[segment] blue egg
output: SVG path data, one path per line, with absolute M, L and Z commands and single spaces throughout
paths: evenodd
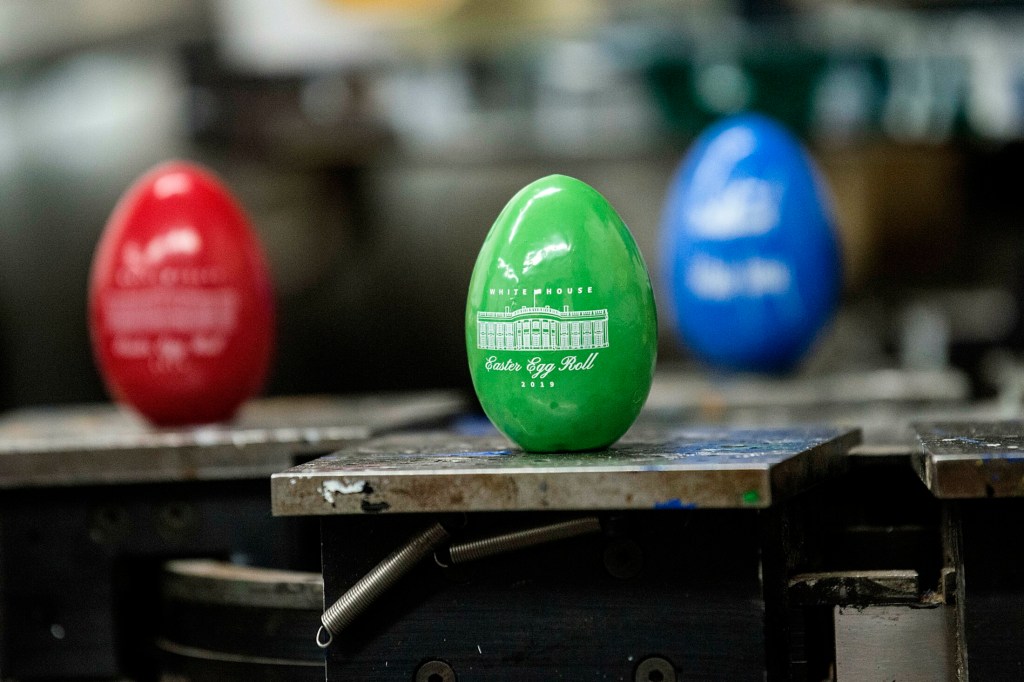
M 662 263 L 676 328 L 686 346 L 699 358 L 713 366 L 737 370 L 776 372 L 792 368 L 804 355 L 836 309 L 841 289 L 842 271 L 840 250 L 823 184 L 807 153 L 790 133 L 768 117 L 744 113 L 721 121 L 707 129 L 695 142 L 682 163 L 669 188 L 662 225 Z

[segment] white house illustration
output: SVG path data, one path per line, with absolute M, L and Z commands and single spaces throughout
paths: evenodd
M 567 305 L 560 312 L 548 306 L 540 307 L 523 307 L 514 312 L 507 306 L 504 312 L 477 312 L 478 348 L 488 350 L 582 350 L 608 347 L 608 310 L 570 311 Z

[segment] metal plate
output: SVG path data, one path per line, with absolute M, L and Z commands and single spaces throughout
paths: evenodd
M 940 498 L 1024 497 L 1024 421 L 1013 421 L 924 423 L 915 425 L 922 451 L 916 461 L 917 472 L 932 492 Z
M 323 453 L 395 428 L 428 424 L 464 410 L 464 400 L 455 393 L 436 392 L 343 398 L 320 396 L 250 400 L 233 423 L 177 429 L 154 429 L 130 411 L 110 404 L 30 409 L 12 413 L 0 420 L 0 488 L 189 480 L 263 478 L 292 464 L 294 454 Z
M 889 603 L 918 602 L 920 593 L 919 575 L 916 570 L 862 570 L 858 571 L 839 571 L 797 574 L 788 580 L 788 597 L 791 603 L 802 605 L 875 605 Z
M 728 409 L 798 407 L 818 409 L 825 405 L 851 406 L 861 404 L 895 403 L 908 404 L 961 404 L 970 398 L 970 381 L 963 372 L 953 369 L 927 370 L 893 369 L 876 369 L 781 378 L 750 374 L 718 376 L 662 369 L 656 374 L 646 408 L 654 411 L 687 408 L 692 408 L 709 413 Z
M 902 682 L 936 682 L 955 679 L 953 660 L 953 611 L 950 607 L 937 606 L 930 608 L 903 606 L 876 606 L 845 608 L 836 606 L 834 612 L 836 658 L 836 679 L 841 680 L 898 680 Z
M 766 508 L 778 497 L 788 496 L 844 469 L 846 451 L 859 441 L 860 431 L 821 427 L 744 430 L 698 429 L 633 430 L 609 450 L 583 453 L 537 454 L 518 451 L 506 438 L 490 436 L 460 436 L 445 432 L 394 435 L 371 441 L 272 476 L 273 511 L 278 515 L 320 515 L 383 512 L 429 512 L 505 510 Z
M 826 423 L 856 425 L 861 429 L 864 443 L 872 445 L 904 445 L 915 449 L 917 442 L 911 424 L 922 421 L 956 421 L 1006 418 L 1005 407 L 996 401 L 970 402 L 970 387 L 966 375 L 957 370 L 933 370 L 880 369 L 865 371 L 802 375 L 782 378 L 745 375 L 709 376 L 670 370 L 659 370 L 655 377 L 651 393 L 637 424 L 657 425 L 700 424 L 736 428 L 760 428 L 788 424 Z

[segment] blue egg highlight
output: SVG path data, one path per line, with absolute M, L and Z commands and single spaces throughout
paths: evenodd
M 791 369 L 804 355 L 837 308 L 842 282 L 841 255 L 829 203 L 817 170 L 799 142 L 781 125 L 762 115 L 744 114 L 725 119 L 707 129 L 695 142 L 678 169 L 669 188 L 662 222 L 662 263 L 676 328 L 685 345 L 701 360 L 718 368 L 775 373 Z

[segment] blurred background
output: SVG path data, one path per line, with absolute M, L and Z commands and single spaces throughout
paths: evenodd
M 723 115 L 752 108 L 778 118 L 806 142 L 829 182 L 836 209 L 846 263 L 843 309 L 799 372 L 810 375 L 884 368 L 962 369 L 974 397 L 1021 394 L 1017 354 L 1024 342 L 1019 312 L 1024 289 L 1021 189 L 1024 149 L 1024 3 L 941 1 L 824 2 L 603 0 L 3 0 L 0 8 L 0 408 L 105 399 L 91 355 L 86 322 L 86 287 L 93 250 L 118 196 L 144 170 L 169 157 L 196 159 L 217 171 L 248 209 L 271 263 L 278 303 L 278 353 L 268 393 L 281 394 L 470 386 L 462 334 L 465 294 L 478 249 L 503 204 L 528 181 L 556 171 L 581 178 L 606 196 L 630 227 L 658 281 L 657 235 L 664 196 L 675 167 L 697 132 Z M 666 325 L 662 332 L 660 363 L 685 365 L 689 360 Z

